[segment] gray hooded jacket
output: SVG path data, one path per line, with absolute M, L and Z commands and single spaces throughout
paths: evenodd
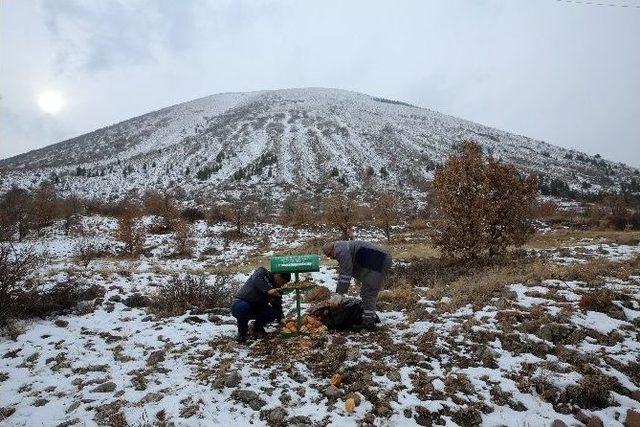
M 362 285 L 371 288 L 380 289 L 392 262 L 391 256 L 386 250 L 372 243 L 361 240 L 350 240 L 346 241 L 338 241 L 334 242 L 334 255 L 339 264 L 338 275 L 338 283 L 335 291 L 342 294 L 347 291 L 352 277 L 362 282 Z

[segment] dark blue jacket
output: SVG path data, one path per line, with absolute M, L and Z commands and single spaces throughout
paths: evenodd
M 254 307 L 257 308 L 266 306 L 273 298 L 266 292 L 276 287 L 275 282 L 274 275 L 263 267 L 260 267 L 255 270 L 245 283 L 238 291 L 235 296 L 236 298 L 244 300 Z

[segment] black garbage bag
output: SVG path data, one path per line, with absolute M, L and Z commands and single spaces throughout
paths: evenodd
M 330 329 L 346 329 L 361 323 L 363 311 L 362 301 L 356 298 L 345 298 L 342 303 L 335 307 L 327 306 L 315 310 L 312 314 L 320 319 L 319 320 Z

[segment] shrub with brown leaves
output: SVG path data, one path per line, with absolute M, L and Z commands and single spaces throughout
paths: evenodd
M 579 304 L 580 309 L 585 310 L 595 311 L 604 313 L 608 313 L 612 307 L 612 296 L 610 291 L 606 290 L 596 290 L 582 295 Z
M 434 199 L 438 216 L 434 224 L 433 241 L 446 255 L 466 260 L 476 260 L 484 257 L 504 254 L 508 247 L 522 245 L 533 232 L 531 217 L 532 207 L 537 195 L 537 179 L 533 174 L 523 179 L 514 166 L 503 163 L 491 157 L 485 157 L 480 146 L 475 142 L 467 141 L 460 147 L 460 154 L 449 159 L 443 167 L 436 172 L 433 183 Z

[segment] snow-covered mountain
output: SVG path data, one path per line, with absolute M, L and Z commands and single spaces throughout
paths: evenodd
M 412 193 L 432 177 L 434 168 L 454 152 L 456 144 L 466 139 L 475 139 L 490 153 L 514 164 L 524 171 L 534 171 L 565 182 L 572 188 L 585 190 L 616 189 L 621 181 L 627 182 L 639 175 L 637 169 L 591 156 L 404 103 L 342 90 L 317 88 L 305 88 L 241 93 L 223 93 L 172 106 L 40 149 L 0 161 L 3 190 L 14 183 L 31 188 L 44 180 L 52 180 L 61 190 L 89 196 L 118 197 L 132 190 L 183 188 L 189 196 L 205 191 L 248 192 L 277 195 L 289 189 L 315 191 L 330 188 L 333 184 L 354 189 L 388 187 Z

